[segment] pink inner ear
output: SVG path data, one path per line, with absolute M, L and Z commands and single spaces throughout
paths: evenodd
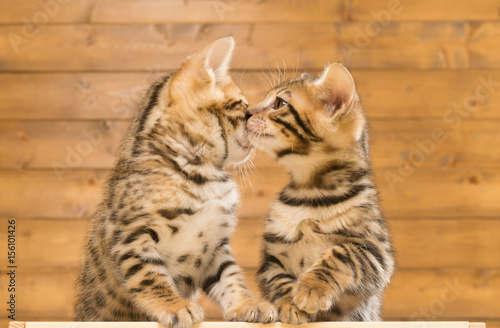
M 321 92 L 321 98 L 325 104 L 326 116 L 331 117 L 339 111 L 345 110 L 350 104 L 353 98 L 354 92 L 354 82 L 351 75 L 343 65 L 339 64 L 333 64 L 326 68 L 317 84 L 320 88 Z
M 343 107 L 346 100 L 342 98 L 341 95 L 335 94 L 333 93 L 325 103 L 327 115 L 328 117 L 332 117 L 335 113 Z
M 231 37 L 227 37 L 216 40 L 212 43 L 208 48 L 206 60 L 205 64 L 207 69 L 212 70 L 214 73 L 216 80 L 218 80 L 227 73 L 229 68 L 229 64 L 234 48 L 234 39 Z

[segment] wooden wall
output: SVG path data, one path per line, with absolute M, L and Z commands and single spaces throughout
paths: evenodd
M 23 320 L 72 320 L 73 312 L 74 281 L 88 220 L 101 198 L 102 185 L 141 91 L 156 74 L 176 68 L 185 57 L 217 37 L 232 34 L 238 43 L 232 66 L 235 78 L 254 104 L 264 94 L 268 75 L 286 64 L 289 76 L 293 70 L 317 72 L 328 62 L 341 61 L 351 70 L 371 122 L 373 162 L 386 216 L 390 223 L 397 252 L 398 270 L 384 299 L 385 320 L 455 320 L 486 321 L 490 327 L 500 327 L 500 94 L 500 0 L 284 0 L 272 1 L 250 0 L 63 0 L 0 0 L 0 211 L 0 270 L 6 269 L 6 218 L 17 218 L 18 271 L 17 318 Z M 232 245 L 253 286 L 262 222 L 269 204 L 287 180 L 283 170 L 262 156 L 250 183 L 242 181 L 243 201 L 239 214 L 241 220 Z M 0 282 L 1 311 L 0 324 L 5 325 L 6 278 L 3 273 Z M 208 319 L 220 318 L 219 310 L 204 300 Z M 25 21 L 38 22 L 34 30 Z

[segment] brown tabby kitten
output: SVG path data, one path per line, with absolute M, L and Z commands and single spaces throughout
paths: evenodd
M 254 133 L 254 144 L 259 144 L 279 162 L 284 164 L 290 174 L 290 182 L 281 192 L 277 201 L 273 204 L 265 226 L 261 264 L 257 274 L 261 291 L 265 298 L 277 306 L 281 322 L 299 324 L 309 321 L 379 321 L 382 292 L 389 282 L 393 272 L 394 263 L 388 228 L 380 210 L 377 192 L 371 177 L 368 140 L 367 122 L 350 73 L 340 63 L 328 66 L 319 78 L 313 78 L 305 74 L 299 78 L 286 81 L 269 91 L 264 101 L 249 110 L 253 115 L 247 122 L 248 129 Z
M 117 163 L 107 183 L 107 193 L 93 218 L 85 252 L 84 263 L 78 282 L 78 294 L 76 308 L 76 321 L 157 321 L 165 327 L 187 327 L 204 319 L 202 308 L 194 301 L 200 288 L 220 306 L 226 320 L 267 322 L 274 320 L 274 308 L 266 302 L 257 303 L 248 290 L 245 280 L 229 246 L 229 240 L 236 223 L 235 210 L 238 204 L 238 195 L 235 183 L 223 167 L 227 164 L 245 161 L 252 149 L 247 147 L 246 116 L 247 102 L 227 72 L 234 45 L 232 36 L 214 42 L 204 50 L 190 57 L 177 72 L 162 78 L 152 85 L 123 142 Z

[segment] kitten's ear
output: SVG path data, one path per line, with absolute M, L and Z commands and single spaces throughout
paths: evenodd
M 235 43 L 233 37 L 229 36 L 214 41 L 204 51 L 205 55 L 204 62 L 206 68 L 210 75 L 212 75 L 216 82 L 221 81 L 227 73 L 229 69 L 229 65 L 234 49 Z
M 338 112 L 343 112 L 350 106 L 354 97 L 355 89 L 354 81 L 348 70 L 341 63 L 337 63 L 327 66 L 324 71 L 314 84 L 318 87 L 318 97 L 324 102 L 327 116 L 331 117 Z

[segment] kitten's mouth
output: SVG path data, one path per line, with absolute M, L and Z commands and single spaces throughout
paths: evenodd
M 270 134 L 262 132 L 251 130 L 253 129 L 249 129 L 249 131 L 251 134 L 251 139 L 256 138 L 274 138 L 274 136 Z
M 263 133 L 257 136 L 260 138 L 274 138 L 274 136 L 269 134 Z

